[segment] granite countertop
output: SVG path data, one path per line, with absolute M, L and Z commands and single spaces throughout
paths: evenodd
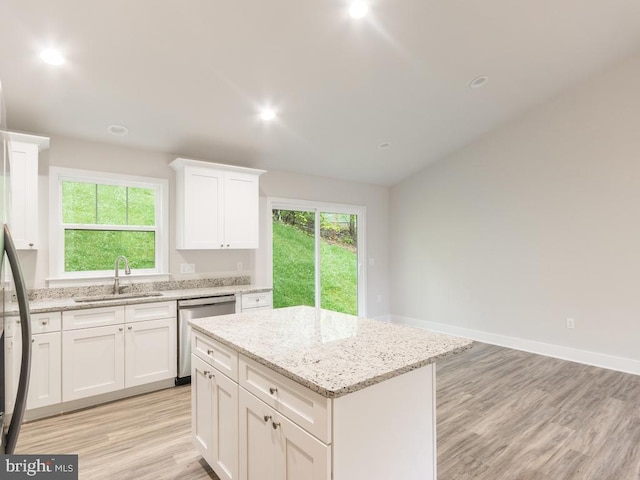
M 258 286 L 254 285 L 230 285 L 228 286 L 193 288 L 188 288 L 158 291 L 162 295 L 156 296 L 129 298 L 123 298 L 115 300 L 83 302 L 75 302 L 74 297 L 56 298 L 46 298 L 29 301 L 29 309 L 31 313 L 42 313 L 46 312 L 84 309 L 89 308 L 158 302 L 232 294 L 254 293 L 272 291 L 271 287 Z M 10 314 L 18 311 L 17 303 L 6 303 L 5 313 Z
M 265 310 L 191 320 L 190 324 L 195 330 L 210 336 L 246 356 L 328 398 L 337 398 L 468 349 L 474 344 L 471 340 L 432 332 L 426 330 L 368 319 L 310 307 L 290 307 L 281 309 Z

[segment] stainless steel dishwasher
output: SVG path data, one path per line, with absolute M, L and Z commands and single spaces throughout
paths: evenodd
M 177 350 L 178 354 L 178 375 L 175 382 L 177 385 L 189 383 L 191 379 L 191 328 L 187 323 L 191 319 L 222 315 L 235 313 L 235 306 L 236 304 L 235 295 L 225 295 L 184 300 L 178 300 L 178 346 Z

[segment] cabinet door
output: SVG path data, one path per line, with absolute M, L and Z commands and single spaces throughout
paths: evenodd
M 276 415 L 273 420 L 276 433 L 275 437 L 277 456 L 276 474 L 278 479 L 297 480 L 331 480 L 331 464 L 330 447 L 321 442 L 282 415 Z
M 227 172 L 225 178 L 225 206 L 224 223 L 226 248 L 246 249 L 259 247 L 259 181 L 257 176 L 238 172 Z
M 221 480 L 236 480 L 238 476 L 238 385 L 223 374 L 213 368 L 213 374 L 211 387 L 213 396 L 213 430 L 211 460 L 211 465 Z
M 182 195 L 183 199 L 183 208 L 176 213 L 183 216 L 183 228 L 182 235 L 179 234 L 179 240 L 177 248 L 188 249 L 213 249 L 226 248 L 224 240 L 224 227 L 222 217 L 223 201 L 224 177 L 221 172 L 207 168 L 188 167 L 184 168 L 184 182 Z
M 61 402 L 61 336 L 60 332 L 53 332 L 33 335 L 32 339 L 32 359 L 29 388 L 27 400 L 27 409 L 42 407 L 55 404 Z
M 61 402 L 61 340 L 60 331 L 50 333 L 32 335 L 32 353 L 30 378 L 27 396 L 27 410 L 55 404 Z M 7 407 L 13 408 L 16 395 L 21 362 L 22 348 L 21 338 L 19 334 L 15 337 L 5 339 L 6 352 L 9 357 L 5 374 L 7 389 Z M 19 328 L 19 322 L 15 323 L 14 328 Z
M 38 201 L 38 145 L 29 143 L 10 141 L 11 154 L 10 159 L 11 206 L 10 219 L 12 236 L 17 249 L 37 249 L 38 223 L 37 209 Z
M 221 480 L 234 480 L 238 478 L 238 385 L 219 371 L 209 365 L 196 355 L 192 355 L 192 435 L 194 444 Z
M 175 317 L 163 319 L 131 323 L 126 325 L 125 350 L 125 384 L 126 388 L 175 377 L 177 369 L 177 344 L 176 333 L 177 327 Z
M 191 417 L 192 423 L 192 440 L 197 449 L 210 466 L 212 462 L 211 457 L 213 430 L 213 396 L 211 392 L 211 383 L 208 377 L 212 373 L 212 368 L 197 356 L 192 354 L 191 365 L 191 393 L 192 413 Z
M 239 480 L 276 480 L 276 463 L 275 438 L 277 434 L 271 423 L 276 411 L 240 387 L 239 396 Z
M 63 348 L 62 359 L 63 381 L 63 401 L 69 401 L 118 390 L 124 388 L 124 325 L 111 325 L 109 326 L 88 328 L 63 332 Z

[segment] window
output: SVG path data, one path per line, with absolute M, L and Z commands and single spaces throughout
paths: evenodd
M 168 224 L 167 213 L 167 180 L 58 168 L 51 168 L 50 192 L 51 198 L 51 276 L 57 278 L 95 277 L 113 274 L 115 258 L 121 254 L 128 258 L 133 274 L 151 274 L 166 273 L 168 250 L 166 228 Z

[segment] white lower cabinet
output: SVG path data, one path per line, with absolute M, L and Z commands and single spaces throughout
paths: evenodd
M 330 411 L 328 399 L 319 399 L 319 395 L 242 356 L 210 337 L 195 331 L 192 337 L 192 434 L 193 442 L 206 461 L 222 480 L 329 480 L 331 476 L 331 445 L 318 439 L 306 429 L 307 425 L 320 432 L 322 437 L 330 438 Z M 224 360 L 225 370 L 230 376 L 225 375 L 212 366 L 216 358 Z M 271 405 L 252 394 L 251 390 L 264 397 Z M 302 418 L 306 419 L 303 429 L 297 422 Z
M 176 301 L 145 304 L 96 308 L 63 312 L 62 355 L 62 401 L 67 402 L 175 377 L 177 366 Z
M 126 326 L 125 345 L 125 384 L 127 388 L 165 379 L 176 376 L 177 343 L 176 338 L 176 332 L 177 326 L 175 318 L 164 318 L 166 319 L 153 320 L 133 323 Z
M 238 299 L 236 306 L 236 311 L 239 312 L 265 310 L 273 309 L 273 300 L 271 290 L 266 292 L 250 293 L 241 294 Z
M 192 390 L 192 424 L 193 440 L 196 447 L 221 480 L 234 480 L 238 478 L 238 428 L 237 424 L 238 412 L 238 384 L 230 379 L 196 355 L 192 355 L 192 370 L 191 374 Z
M 30 409 L 53 405 L 61 401 L 61 355 L 60 312 L 54 312 L 43 314 L 31 314 L 32 343 L 32 353 L 30 377 L 26 409 Z M 7 336 L 5 343 L 7 367 L 5 373 L 8 412 L 12 411 L 14 401 L 17 390 L 21 362 L 22 348 L 21 339 L 20 320 L 15 318 L 7 322 Z
M 32 352 L 32 362 L 28 395 L 27 400 L 27 409 L 43 407 L 56 404 L 61 402 L 61 332 L 53 332 L 33 335 Z
M 329 480 L 330 476 L 330 446 L 324 444 L 241 387 L 239 403 L 239 440 L 240 480 L 264 480 L 268 479 L 279 480 Z
M 69 401 L 110 392 L 124 388 L 124 324 L 94 327 L 63 332 L 63 353 L 62 357 L 63 381 L 63 401 Z

